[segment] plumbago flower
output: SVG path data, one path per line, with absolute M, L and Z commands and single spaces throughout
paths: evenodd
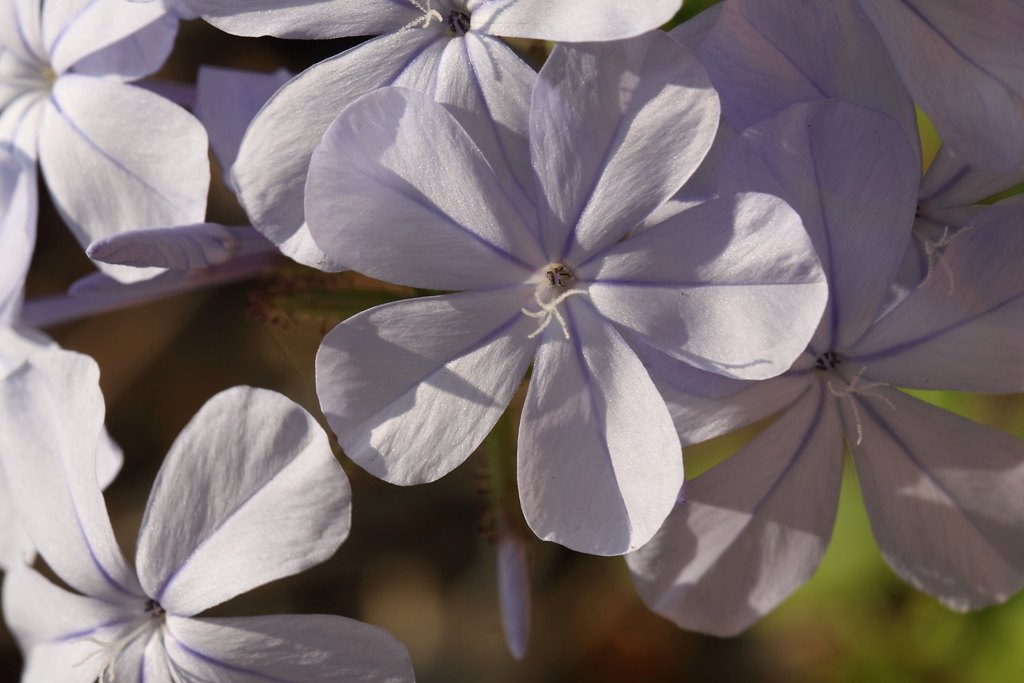
M 0 469 L 0 569 L 7 570 L 17 565 L 30 564 L 35 556 L 35 548 L 18 518 L 14 509 L 6 478 Z M 53 354 L 39 353 L 45 349 L 57 347 L 47 336 L 28 328 L 0 326 L 0 383 L 31 357 L 35 363 L 45 363 Z M 106 488 L 113 480 L 121 468 L 123 457 L 120 449 L 104 430 L 98 444 L 96 458 L 96 475 L 100 488 Z M 31 400 L 27 395 L 22 399 Z
M 943 265 L 879 319 L 908 241 L 916 204 L 918 158 L 893 120 L 875 112 L 836 101 L 796 105 L 746 131 L 729 152 L 721 180 L 721 191 L 767 190 L 789 200 L 801 213 L 829 276 L 830 302 L 809 348 L 783 376 L 761 382 L 742 382 L 698 372 L 663 355 L 648 352 L 644 358 L 669 403 L 684 443 L 707 439 L 784 409 L 777 421 L 728 460 L 687 484 L 686 494 L 652 542 L 627 559 L 644 602 L 685 628 L 729 636 L 745 629 L 811 576 L 826 549 L 836 513 L 845 444 L 851 448 L 871 525 L 885 559 L 902 578 L 956 610 L 973 609 L 1008 599 L 1024 582 L 1024 442 L 938 409 L 891 387 L 896 386 L 981 392 L 1012 392 L 1024 390 L 1024 371 L 1019 360 L 1024 320 L 1024 231 L 1007 219 L 1024 205 L 1017 199 L 975 214 L 969 227 L 945 249 Z M 940 270 L 956 280 L 952 292 Z
M 329 558 L 349 532 L 350 489 L 322 430 L 303 409 L 274 392 L 242 387 L 227 390 L 209 401 L 182 432 L 164 462 L 149 499 L 138 539 L 135 570 L 120 554 L 96 479 L 95 459 L 104 420 L 96 363 L 77 354 L 53 350 L 44 364 L 27 363 L 0 384 L 0 455 L 8 480 L 19 482 L 12 494 L 18 515 L 52 571 L 79 594 L 58 587 L 28 567 L 10 570 L 4 580 L 4 617 L 26 655 L 25 683 L 116 681 L 220 681 L 263 680 L 296 683 L 320 681 L 413 681 L 406 650 L 383 630 L 336 616 L 308 615 L 202 619 L 195 614 L 266 582 L 296 573 Z
M 535 74 L 497 36 L 566 41 L 598 41 L 634 36 L 667 22 L 679 8 L 681 0 L 646 0 L 642 4 L 611 0 L 316 0 L 300 3 L 289 0 L 188 0 L 190 6 L 219 28 L 240 35 L 270 35 L 293 38 L 327 38 L 372 35 L 380 36 L 304 71 L 280 90 L 261 112 L 244 138 L 233 173 L 240 199 L 255 227 L 295 260 L 325 270 L 340 270 L 342 265 L 327 258 L 310 238 L 304 222 L 303 192 L 310 156 L 333 120 L 344 107 L 373 89 L 393 85 L 420 90 L 448 107 L 501 177 L 511 181 L 509 190 L 527 194 L 531 179 L 515 175 L 514 169 L 528 169 L 526 111 Z
M 347 454 L 372 474 L 398 484 L 433 481 L 458 465 L 478 446 L 507 405 L 531 361 L 535 362 L 518 435 L 518 483 L 525 516 L 536 535 L 593 554 L 621 554 L 646 542 L 671 508 L 683 479 L 679 443 L 663 401 L 625 338 L 638 338 L 699 367 L 734 377 L 769 377 L 789 366 L 816 326 L 826 295 L 821 269 L 797 217 L 783 201 L 761 194 L 743 194 L 709 202 L 621 239 L 659 209 L 691 175 L 712 142 L 720 110 L 702 69 L 683 47 L 660 31 L 625 41 L 556 47 L 537 78 L 529 113 L 531 167 L 517 172 L 532 179 L 530 194 L 519 192 L 514 178 L 499 175 L 453 114 L 421 93 L 393 87 L 368 95 L 339 115 L 313 156 L 307 187 L 307 213 L 314 238 L 327 255 L 373 277 L 414 287 L 464 292 L 383 305 L 346 320 L 327 335 L 317 357 L 317 387 L 322 407 Z
M 164 2 L 137 4 L 114 0 L 9 0 L 0 6 L 0 143 L 37 160 L 59 211 L 83 247 L 98 238 L 129 229 L 200 222 L 204 217 L 209 176 L 206 135 L 198 121 L 183 109 L 152 92 L 127 83 L 158 70 L 172 47 L 177 27 L 177 16 L 166 9 Z M 153 276 L 156 271 L 101 265 L 107 273 L 129 281 Z
M 1008 170 L 1024 168 L 1024 52 L 1019 47 L 1019 37 L 1024 29 L 1024 3 L 987 0 L 969 4 L 956 0 L 821 0 L 809 4 L 798 0 L 726 0 L 699 54 L 722 96 L 724 114 L 742 130 L 795 102 L 836 96 L 891 113 L 912 133 L 914 118 L 910 94 L 931 119 L 943 140 L 974 166 Z

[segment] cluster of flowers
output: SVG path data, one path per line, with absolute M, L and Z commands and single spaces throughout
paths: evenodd
M 346 455 L 375 476 L 400 485 L 434 481 L 462 463 L 492 430 L 532 365 L 516 446 L 518 488 L 525 520 L 537 536 L 589 554 L 624 555 L 646 603 L 686 628 L 727 635 L 746 629 L 811 575 L 829 542 L 846 444 L 852 450 L 874 533 L 888 562 L 907 581 L 959 610 L 1005 601 L 1024 580 L 1024 442 L 929 406 L 893 387 L 995 392 L 1024 391 L 1024 206 L 1019 199 L 988 200 L 1024 180 L 1024 8 L 1019 0 L 817 0 L 728 0 L 669 33 L 656 30 L 680 8 L 677 0 L 11 0 L 0 10 L 0 441 L 4 477 L 4 616 L 26 654 L 25 681 L 413 680 L 405 649 L 380 629 L 332 616 L 201 618 L 195 615 L 244 591 L 319 563 L 335 551 L 349 530 L 349 487 L 322 429 L 303 409 L 274 392 L 240 387 L 211 398 L 174 444 L 153 487 L 131 568 L 118 549 L 100 492 L 120 468 L 121 452 L 105 433 L 97 367 L 89 358 L 58 349 L 29 325 L 253 273 L 281 254 L 324 271 L 351 269 L 391 283 L 440 292 L 364 310 L 328 333 L 315 359 L 320 404 Z M 296 76 L 203 69 L 188 112 L 145 81 L 168 57 L 180 19 L 197 16 L 232 34 L 304 38 L 379 35 Z M 38 166 L 59 212 L 100 269 L 60 301 L 23 303 L 21 294 L 34 244 Z M 778 420 L 732 458 L 684 486 L 681 448 L 782 411 Z M 253 226 L 228 228 L 203 222 L 208 184 L 207 136 Z M 915 102 L 931 119 L 945 144 L 923 178 Z M 502 41 L 502 37 L 557 41 L 538 74 Z M 36 551 L 75 594 L 28 568 Z

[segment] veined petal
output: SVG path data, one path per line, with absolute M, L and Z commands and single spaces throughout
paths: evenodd
M 642 361 L 669 408 L 683 447 L 702 442 L 760 420 L 786 408 L 803 393 L 814 379 L 813 366 L 814 359 L 806 353 L 798 357 L 791 369 L 777 377 L 759 381 L 740 380 L 701 370 L 688 363 L 672 357 L 638 340 L 631 346 Z
M 34 353 L 29 361 L 0 382 L 0 455 L 8 482 L 18 482 L 9 490 L 22 524 L 50 568 L 71 586 L 88 595 L 111 601 L 122 601 L 142 596 L 135 575 L 123 558 L 115 540 L 97 477 L 97 451 L 108 447 L 103 432 L 104 404 L 98 383 L 98 367 L 89 357 L 53 347 Z
M 1018 392 L 1024 390 L 1024 366 L 1020 357 L 1024 342 L 1024 231 L 1021 222 L 1024 199 L 1016 198 L 985 208 L 976 214 L 970 227 L 957 233 L 933 266 L 927 279 L 874 325 L 849 352 L 851 363 L 866 366 L 868 376 L 901 386 L 979 392 Z
M 939 150 L 928 169 L 922 181 L 919 193 L 919 204 L 930 209 L 956 209 L 977 203 L 997 193 L 1024 182 L 1024 166 L 1008 171 L 979 167 L 967 161 L 952 148 L 945 143 Z
M 694 54 L 698 54 L 701 46 L 713 27 L 718 21 L 725 3 L 718 2 L 670 30 L 669 35 L 679 42 Z
M 42 35 L 52 67 L 58 74 L 62 74 L 82 59 L 139 31 L 163 17 L 168 12 L 164 2 L 132 3 L 121 0 L 64 0 L 60 2 L 44 2 L 42 12 Z
M 530 303 L 531 287 L 521 287 L 417 299 L 378 306 L 348 319 L 328 333 L 318 353 L 316 365 L 317 391 L 324 414 L 348 456 L 373 475 L 399 485 L 434 481 L 459 465 L 476 449 L 504 411 L 531 360 L 536 343 L 528 337 L 538 324 L 520 309 Z
M 566 340 L 556 325 L 549 325 L 539 348 L 523 411 L 518 444 L 518 485 L 524 514 L 531 529 L 543 540 L 553 541 L 578 551 L 601 555 L 620 555 L 640 547 L 650 539 L 671 510 L 683 480 L 681 448 L 665 404 L 635 354 L 606 319 L 601 318 L 581 296 L 565 300 L 562 311 L 571 337 Z
M 820 383 L 815 382 L 781 417 L 744 448 L 719 465 L 686 484 L 685 495 L 651 543 L 626 557 L 636 585 L 647 606 L 683 628 L 722 636 L 737 635 L 774 608 L 813 574 L 827 547 L 835 521 L 843 463 L 844 442 L 841 422 L 833 398 L 825 396 Z
M 375 89 L 395 84 L 427 90 L 434 83 L 438 63 L 447 41 L 432 31 L 406 31 L 372 40 L 312 67 L 292 79 L 271 98 L 252 122 L 241 143 L 232 173 L 239 198 L 255 227 L 279 247 L 299 231 L 305 232 L 303 196 L 310 156 L 339 112 L 359 97 Z M 286 255 L 312 266 L 339 270 L 343 267 L 307 250 L 285 251 Z
M 338 115 L 312 156 L 306 187 L 306 216 L 314 241 L 334 260 L 373 277 L 395 283 L 441 290 L 483 289 L 526 282 L 546 261 L 516 199 L 508 194 L 473 140 L 445 108 L 423 93 L 391 87 L 367 95 Z
M 850 442 L 871 527 L 887 562 L 903 579 L 960 612 L 1006 601 L 1024 582 L 1024 494 L 1024 441 L 951 414 L 895 390 L 876 388 L 873 396 L 854 396 L 840 402 L 848 436 L 860 424 L 861 443 Z M 859 407 L 855 415 L 852 400 Z
M 164 640 L 171 667 L 178 680 L 197 681 L 231 681 L 235 683 L 366 683 L 413 683 L 413 672 L 405 647 L 383 629 L 342 617 L 325 615 L 276 615 L 258 617 L 185 619 L 169 615 Z
M 804 350 L 818 324 L 828 293 L 820 264 L 799 217 L 783 200 L 766 194 L 746 193 L 707 201 L 615 245 L 577 271 L 580 282 L 589 282 L 590 297 L 602 314 L 665 353 L 703 369 L 739 379 L 762 379 L 783 373 Z
M 662 32 L 652 32 L 633 39 L 608 43 L 557 46 L 543 67 L 533 91 L 530 125 L 531 155 L 538 185 L 538 201 L 549 207 L 539 206 L 541 237 L 550 261 L 580 260 L 608 246 L 639 225 L 655 209 L 670 198 L 695 171 L 714 141 L 719 115 L 718 100 L 702 67 L 686 49 Z
M 15 151 L 34 161 L 38 158 L 39 136 L 46 100 L 45 94 L 41 92 L 32 92 L 20 96 L 0 111 L 0 144 L 9 142 Z
M 185 110 L 148 91 L 106 79 L 69 75 L 59 78 L 44 109 L 40 143 L 40 163 L 55 203 L 83 247 L 100 238 L 130 229 L 198 223 L 204 219 L 209 176 L 206 135 L 200 123 Z M 157 272 L 101 265 L 102 270 L 124 282 L 152 277 Z M 130 117 L 115 116 L 114 112 L 132 112 Z
M 225 263 L 230 259 L 253 254 L 269 253 L 275 250 L 274 246 L 255 230 L 248 227 L 229 228 L 218 224 L 200 223 L 200 224 L 126 231 L 91 244 L 87 250 L 89 257 L 98 261 L 135 267 L 153 266 L 178 270 L 188 270 L 213 266 Z
M 22 683 L 93 683 L 108 661 L 109 653 L 104 651 L 104 642 L 112 645 L 132 629 L 132 625 L 144 616 L 141 598 L 135 609 L 101 600 L 71 593 L 56 586 L 33 570 L 24 566 L 7 570 L 3 584 L 3 610 L 5 623 L 14 635 L 27 661 L 21 679 Z
M 197 74 L 195 115 L 203 124 L 209 134 L 211 147 L 224 174 L 227 185 L 233 187 L 230 171 L 236 159 L 246 129 L 260 109 L 291 77 L 287 70 L 281 69 L 272 73 L 262 73 L 207 66 L 201 66 Z
M 503 188 L 512 195 L 532 223 L 535 219 L 532 198 L 532 170 L 529 154 L 529 108 L 532 89 L 537 77 L 536 73 L 500 40 L 470 32 L 461 38 L 449 41 L 438 65 L 438 75 L 433 94 L 434 99 L 445 106 L 474 141 L 495 172 Z
M 547 0 L 471 0 L 466 4 L 471 13 L 471 29 L 502 37 L 526 38 L 563 42 L 606 41 L 632 37 L 657 28 L 671 19 L 682 5 L 681 0 L 646 0 L 642 3 L 630 3 L 619 0 L 561 0 L 554 2 Z
M 794 105 L 779 115 L 744 132 L 739 141 L 731 147 L 722 174 L 720 191 L 762 191 L 784 198 L 799 214 L 819 255 L 829 281 L 829 300 L 820 331 L 811 343 L 817 349 L 841 348 L 856 342 L 877 316 L 901 263 L 911 233 L 921 164 L 899 127 L 886 115 L 838 100 Z
M 0 9 L 0 45 L 4 51 L 20 61 L 40 65 L 46 61 L 45 52 L 40 34 L 41 24 L 41 0 L 7 0 Z
M 74 65 L 74 73 L 86 75 L 111 77 L 127 81 L 142 78 L 159 70 L 167 59 L 173 48 L 178 32 L 179 19 L 175 14 L 167 13 L 140 29 L 111 44 L 77 61 Z
M 816 0 L 795 6 L 791 0 L 732 0 L 723 4 L 720 18 L 701 46 L 699 56 L 721 97 L 724 115 L 741 131 L 780 112 L 795 103 L 830 98 L 841 99 L 889 114 L 897 120 L 909 143 L 917 147 L 919 143 L 913 104 L 881 41 L 870 23 L 849 0 Z
M 311 568 L 333 554 L 347 535 L 350 523 L 350 488 L 330 448 L 326 434 L 306 411 L 281 395 L 267 390 L 237 387 L 220 393 L 205 404 L 176 440 L 166 458 L 152 490 L 139 535 L 136 563 L 145 592 L 171 613 L 189 616 L 264 583 Z
M 1024 4 L 994 0 L 975 0 L 968 4 L 955 0 L 905 0 L 898 2 L 883 0 L 857 0 L 876 28 L 914 99 L 929 116 L 941 138 L 966 158 L 980 165 L 1008 169 L 1024 166 L 1024 53 L 1020 49 L 1020 37 L 1024 32 Z
M 191 9 L 215 26 L 228 33 L 243 36 L 274 36 L 282 38 L 317 39 L 372 35 L 396 31 L 411 23 L 424 18 L 424 13 L 405 0 L 285 0 L 183 0 Z

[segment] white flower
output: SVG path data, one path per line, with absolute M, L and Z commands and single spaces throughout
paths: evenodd
M 134 569 L 125 561 L 117 545 L 96 479 L 95 466 L 104 413 L 96 365 L 85 356 L 53 349 L 45 364 L 27 363 L 0 384 L 0 450 L 7 479 L 18 482 L 12 493 L 19 516 L 49 567 L 79 594 L 59 588 L 28 567 L 10 571 L 4 582 L 4 616 L 27 656 L 23 683 L 114 681 L 218 681 L 263 680 L 293 683 L 324 681 L 412 681 L 412 674 L 404 648 L 384 631 L 340 617 L 319 615 L 200 619 L 196 614 L 266 582 L 302 571 L 330 557 L 349 532 L 350 489 L 321 429 L 305 411 L 276 392 L 240 387 L 218 394 L 205 405 L 173 444 L 151 492 L 139 535 Z

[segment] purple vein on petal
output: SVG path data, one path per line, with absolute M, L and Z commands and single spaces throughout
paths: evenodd
M 197 659 L 228 671 L 254 676 L 273 683 L 297 683 L 295 681 L 284 679 L 223 661 L 193 649 L 174 636 L 168 629 L 164 629 L 165 635 L 170 637 L 175 642 L 176 646 Z M 174 661 L 173 657 L 169 657 L 169 662 L 177 673 L 189 673 L 180 671 L 178 663 Z
M 931 472 L 927 468 L 923 467 L 901 436 L 891 430 L 888 424 L 881 419 L 869 402 L 860 400 L 858 404 L 863 411 L 871 416 L 878 427 L 883 431 L 899 446 L 900 450 L 921 475 L 946 497 L 947 501 L 959 512 L 962 518 L 985 542 L 998 556 L 1012 566 L 1012 564 L 999 549 L 994 546 L 956 499 L 940 481 L 933 477 Z M 908 397 L 917 402 L 918 398 Z M 853 396 L 851 400 L 859 400 Z
M 52 90 L 48 98 L 62 118 L 74 132 L 87 142 L 89 146 L 131 178 L 166 202 L 170 206 L 175 207 L 177 203 L 165 195 L 158 189 L 150 184 L 144 179 L 128 168 L 119 160 L 111 155 L 103 149 L 75 123 L 59 104 Z
M 90 0 L 88 4 L 73 18 L 64 25 L 49 47 L 49 54 L 52 56 L 56 51 L 59 45 L 71 29 L 96 5 L 99 0 Z
M 471 81 L 483 105 L 488 123 L 492 131 L 503 158 L 508 163 L 511 177 L 523 197 L 529 197 L 530 195 L 520 181 L 518 174 L 511 167 L 510 157 L 505 142 L 500 133 L 499 127 L 492 113 L 490 105 L 482 88 L 476 66 L 473 61 L 469 51 L 467 38 L 463 37 L 461 41 L 461 46 L 471 73 Z M 511 202 L 526 224 L 530 225 L 532 221 L 522 215 L 518 202 Z M 481 38 L 480 43 L 486 52 L 487 46 Z
M 404 198 L 420 206 L 465 234 L 499 256 L 529 272 L 535 271 L 535 267 L 531 265 L 458 222 L 441 208 L 420 193 L 410 194 L 401 187 L 385 182 L 384 184 L 397 192 Z
M 439 360 L 439 367 L 429 374 L 419 380 L 415 381 L 402 390 L 398 395 L 403 395 L 407 393 L 445 369 L 448 362 L 469 354 L 483 347 L 498 338 L 517 323 L 524 316 L 518 310 L 513 316 L 467 347 L 455 352 L 441 363 Z M 378 415 L 389 408 L 385 406 L 367 418 L 366 422 L 371 421 Z
M 102 630 L 125 624 L 140 618 L 143 615 L 133 614 L 113 619 L 88 629 L 63 635 L 53 640 L 54 643 L 65 642 L 80 639 L 87 637 Z
M 940 336 L 960 328 L 1016 302 L 1024 296 L 1024 291 L 996 305 L 969 317 L 958 320 L 944 327 L 919 337 L 902 342 L 887 349 L 865 355 L 850 356 L 851 361 L 854 360 L 868 362 L 894 355 L 901 353 L 917 345 L 926 343 Z

